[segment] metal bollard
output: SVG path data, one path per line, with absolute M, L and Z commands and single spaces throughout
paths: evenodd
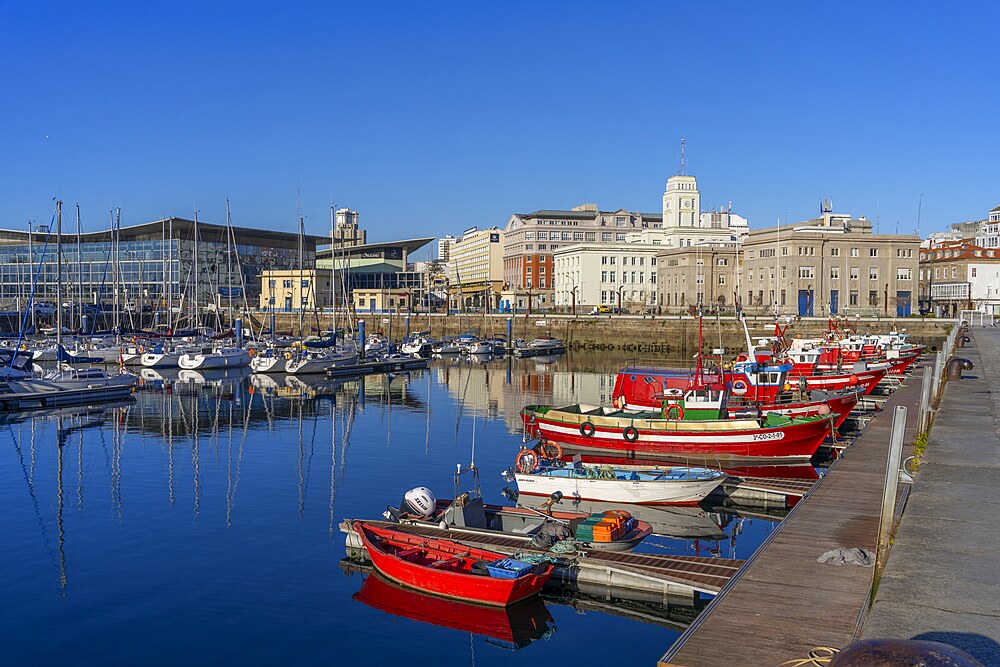
M 983 664 L 967 653 L 951 645 L 933 641 L 921 640 L 873 639 L 852 643 L 829 661 L 830 667 L 887 667 L 903 665 L 922 665 L 926 667 L 984 667 Z
M 962 379 L 962 370 L 971 370 L 974 368 L 974 364 L 969 359 L 956 357 L 952 357 L 947 364 L 947 374 L 946 379 L 949 381 Z

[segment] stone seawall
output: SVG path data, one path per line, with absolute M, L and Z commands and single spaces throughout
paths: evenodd
M 683 355 L 693 352 L 697 344 L 698 332 L 697 320 L 691 317 L 665 316 L 583 316 L 535 314 L 477 316 L 450 314 L 414 314 L 409 316 L 410 332 L 429 331 L 432 337 L 454 336 L 471 330 L 482 337 L 506 333 L 507 319 L 511 317 L 513 337 L 529 339 L 545 335 L 559 338 L 575 349 L 615 350 Z M 866 333 L 884 333 L 906 329 L 911 335 L 911 340 L 931 346 L 939 346 L 953 324 L 952 320 L 928 318 L 864 318 L 853 321 L 858 331 Z M 703 331 L 706 350 L 721 347 L 732 350 L 746 347 L 743 329 L 734 317 L 704 318 Z M 406 332 L 406 315 L 361 315 L 369 334 L 380 331 L 398 341 Z M 810 337 L 819 336 L 827 330 L 828 323 L 825 318 L 804 318 L 789 324 L 788 335 Z M 332 313 L 315 314 L 308 313 L 303 316 L 302 330 L 307 335 L 330 329 L 333 323 Z M 295 335 L 299 334 L 299 318 L 297 313 L 275 313 L 276 331 Z M 761 317 L 746 319 L 752 337 L 773 335 L 774 319 Z M 259 330 L 262 322 L 255 317 L 255 329 Z M 345 318 L 340 314 L 337 325 L 342 326 Z M 268 317 L 264 315 L 264 328 L 268 328 Z

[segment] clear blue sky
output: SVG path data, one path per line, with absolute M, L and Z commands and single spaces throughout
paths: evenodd
M 665 179 L 678 170 L 678 141 L 687 138 L 689 171 L 698 177 L 704 209 L 729 202 L 757 227 L 812 217 L 822 196 L 833 197 L 835 210 L 880 218 L 882 231 L 913 232 L 922 192 L 922 233 L 983 215 L 1000 201 L 1000 16 L 996 3 L 763 3 L 573 2 L 437 3 L 40 3 L 7 1 L 0 6 L 0 227 L 23 227 L 28 218 L 48 222 L 54 195 L 83 207 L 85 229 L 104 228 L 109 205 L 121 206 L 128 225 L 173 215 L 222 222 L 226 195 L 239 225 L 294 230 L 298 190 L 309 232 L 328 230 L 329 201 L 359 210 L 372 240 L 458 233 L 467 226 L 504 225 L 510 213 L 596 202 L 602 207 L 658 212 Z

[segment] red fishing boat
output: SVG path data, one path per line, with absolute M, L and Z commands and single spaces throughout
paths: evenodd
M 645 411 L 578 404 L 564 407 L 528 406 L 520 413 L 528 429 L 570 451 L 637 458 L 692 458 L 721 461 L 790 462 L 806 461 L 814 455 L 833 427 L 831 414 L 800 418 L 790 418 L 771 412 L 763 419 L 752 416 L 740 419 L 719 418 L 724 414 L 725 392 L 709 387 L 687 389 L 678 397 L 668 396 L 661 409 Z
M 548 636 L 555 628 L 553 619 L 541 598 L 534 597 L 508 607 L 488 607 L 430 595 L 394 584 L 376 573 L 366 577 L 360 590 L 354 594 L 353 599 L 392 615 L 459 631 L 484 636 L 492 643 L 498 643 L 506 648 L 519 649 L 542 637 Z
M 374 566 L 382 575 L 400 584 L 431 594 L 491 606 L 506 606 L 537 594 L 552 574 L 553 566 L 546 564 L 530 565 L 510 559 L 499 553 L 468 546 L 452 540 L 429 538 L 355 520 L 349 522 L 351 529 L 358 535 Z

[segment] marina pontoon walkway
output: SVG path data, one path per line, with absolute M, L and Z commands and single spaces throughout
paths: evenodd
M 851 642 L 868 603 L 874 568 L 851 565 L 836 566 L 817 561 L 823 553 L 840 548 L 864 548 L 875 554 L 890 435 L 892 409 L 896 404 L 909 407 L 906 442 L 913 442 L 922 371 L 918 370 L 886 403 L 884 412 L 880 413 L 842 457 L 793 510 L 765 544 L 667 652 L 659 664 L 692 667 L 727 665 L 780 665 L 785 661 L 806 658 L 812 649 L 822 646 L 841 648 Z
M 926 639 L 950 644 L 962 649 L 986 665 L 1000 665 L 1000 569 L 996 566 L 1000 543 L 996 522 L 1000 509 L 1000 329 L 972 327 L 973 346 L 956 350 L 956 355 L 972 360 L 976 368 L 964 372 L 962 380 L 949 383 L 934 421 L 921 470 L 910 496 L 862 638 Z

